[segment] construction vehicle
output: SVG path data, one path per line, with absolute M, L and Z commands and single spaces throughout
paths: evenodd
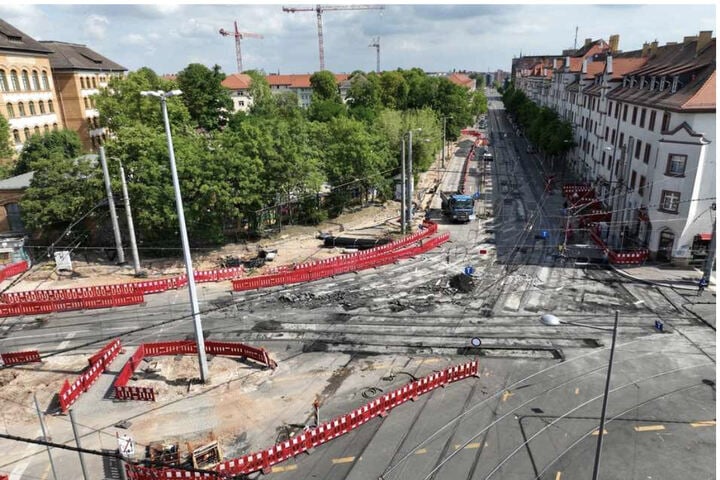
M 475 218 L 474 211 L 474 200 L 471 196 L 462 194 L 452 191 L 445 191 L 440 192 L 441 198 L 441 206 L 443 214 L 450 218 L 453 222 L 469 222 Z

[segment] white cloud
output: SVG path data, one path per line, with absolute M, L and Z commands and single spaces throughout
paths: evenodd
M 107 17 L 93 14 L 88 17 L 85 22 L 85 31 L 92 37 L 96 39 L 102 39 L 105 37 L 106 29 L 110 22 Z
M 125 41 L 127 44 L 134 45 L 142 45 L 146 43 L 147 41 L 143 35 L 135 33 L 132 33 L 125 36 Z

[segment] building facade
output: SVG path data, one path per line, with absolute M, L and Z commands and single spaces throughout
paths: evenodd
M 253 104 L 253 99 L 250 93 L 250 88 L 252 83 L 252 79 L 248 74 L 236 73 L 227 76 L 222 82 L 222 86 L 226 88 L 230 91 L 230 95 L 233 102 L 233 111 L 236 112 L 241 111 L 247 113 L 249 112 Z
M 59 112 L 66 128 L 77 131 L 86 149 L 96 150 L 106 138 L 107 130 L 99 125 L 99 114 L 95 106 L 94 96 L 98 94 L 101 88 L 105 88 L 112 77 L 124 75 L 127 69 L 83 45 L 56 41 L 43 41 L 39 43 L 50 51 L 49 57 L 54 83 L 59 104 Z
M 58 110 L 58 102 L 49 57 L 51 53 L 49 49 L 4 21 L 0 20 L 0 112 L 9 120 L 11 137 L 10 141 L 18 153 L 22 148 L 24 142 L 34 134 L 63 128 L 64 124 Z
M 707 250 L 713 228 L 716 184 L 715 113 L 716 106 L 715 39 L 710 31 L 703 31 L 697 36 L 685 37 L 682 42 L 671 42 L 663 46 L 653 42 L 636 51 L 622 52 L 617 49 L 619 38 L 611 36 L 609 42 L 587 42 L 583 51 L 562 55 L 514 59 L 513 78 L 515 85 L 537 104 L 551 108 L 573 125 L 575 145 L 568 166 L 582 179 L 591 184 L 612 215 L 610 223 L 601 227 L 602 234 L 614 248 L 637 246 L 648 248 L 655 259 L 681 264 L 691 262 Z

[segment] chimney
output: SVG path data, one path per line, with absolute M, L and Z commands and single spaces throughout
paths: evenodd
M 694 36 L 685 36 L 683 39 L 683 45 L 686 45 L 698 39 L 698 37 Z
M 567 71 L 571 71 L 570 70 L 571 65 L 570 56 L 566 56 L 565 59 L 565 67 Z
M 655 55 L 657 54 L 658 43 L 657 39 L 650 44 L 650 54 L 654 56 Z
M 712 39 L 712 31 L 700 31 L 698 38 L 696 50 L 696 53 L 699 53 Z
M 648 42 L 644 42 L 642 48 L 641 56 L 644 57 L 648 55 L 649 50 L 649 46 Z
M 613 59 L 611 55 L 608 55 L 606 58 L 606 73 L 612 75 L 613 71 Z
M 590 44 L 592 43 L 592 39 L 590 38 L 586 38 L 584 42 L 584 47 L 586 47 Z
M 582 74 L 587 74 L 587 59 L 584 59 L 582 65 Z
M 609 41 L 610 49 L 611 53 L 615 53 L 618 51 L 619 43 L 619 36 L 618 34 L 614 34 L 609 37 Z

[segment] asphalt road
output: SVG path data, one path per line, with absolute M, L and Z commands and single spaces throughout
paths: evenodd
M 498 99 L 491 97 L 489 115 L 495 159 L 490 165 L 484 190 L 494 215 L 464 224 L 448 224 L 435 212 L 441 231 L 450 231 L 452 241 L 436 251 L 397 264 L 300 285 L 234 294 L 217 285 L 202 285 L 199 289 L 206 337 L 264 345 L 278 360 L 305 352 L 343 352 L 356 359 L 379 354 L 441 357 L 449 364 L 480 356 L 482 372 L 479 379 L 469 379 L 436 391 L 303 456 L 279 466 L 269 476 L 278 478 L 421 479 L 564 479 L 589 478 L 608 354 L 609 334 L 579 326 L 545 327 L 538 322 L 541 313 L 551 312 L 566 320 L 608 328 L 616 309 L 622 315 L 608 411 L 608 433 L 603 450 L 603 479 L 714 478 L 715 332 L 695 316 L 708 314 L 708 298 L 698 305 L 673 290 L 632 282 L 609 271 L 578 268 L 558 263 L 551 252 L 557 233 L 558 194 L 546 195 L 538 158 L 528 156 L 506 121 Z M 149 296 L 146 306 L 9 319 L 0 326 L 0 350 L 40 349 L 44 354 L 91 353 L 110 338 L 121 336 L 125 345 L 193 337 L 186 290 Z M 79 414 L 97 415 L 98 401 L 105 411 L 102 424 L 86 430 L 89 445 L 114 449 L 112 439 L 97 434 L 129 414 L 151 416 L 164 404 L 117 407 L 103 392 L 92 390 L 74 406 Z M 45 451 L 0 439 L 6 461 L 0 460 L 0 471 L 16 471 L 14 478 L 48 478 Z M 452 288 L 449 281 L 469 264 L 476 268 L 474 290 L 464 293 Z M 331 416 L 359 406 L 356 399 L 329 396 L 324 414 Z M 61 455 L 62 469 L 81 478 L 75 454 Z M 113 479 L 112 466 L 93 459 L 90 467 Z M 177 412 L 203 407 L 189 399 L 172 405 Z M 63 442 L 72 438 L 67 422 L 52 433 Z M 465 157 L 453 157 L 448 163 L 448 174 L 459 170 Z M 554 236 L 547 242 L 534 238 L 544 228 Z M 469 349 L 472 337 L 482 338 L 482 349 Z M 663 334 L 653 329 L 655 319 L 665 322 Z M 415 374 L 430 373 L 435 366 L 424 365 Z

